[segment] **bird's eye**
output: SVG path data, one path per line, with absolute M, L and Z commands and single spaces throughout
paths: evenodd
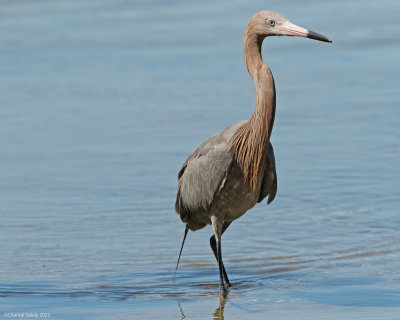
M 271 19 L 268 19 L 267 22 L 271 27 L 274 27 L 275 25 L 275 21 Z

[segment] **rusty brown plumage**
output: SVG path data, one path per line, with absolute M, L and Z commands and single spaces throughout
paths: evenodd
M 267 126 L 262 124 L 260 121 L 256 121 L 252 118 L 240 127 L 235 136 L 233 142 L 231 149 L 239 166 L 242 170 L 245 182 L 247 183 L 251 190 L 255 190 L 259 181 L 259 176 L 261 173 L 262 165 L 265 161 L 265 156 L 267 151 L 269 139 Z M 258 123 L 255 126 L 252 122 Z
M 268 150 L 269 140 L 272 130 L 275 114 L 275 107 L 276 101 L 274 80 L 272 74 L 267 66 L 263 63 L 261 55 L 261 49 L 262 41 L 266 37 L 257 32 L 256 24 L 257 20 L 252 19 L 246 29 L 244 37 L 244 57 L 247 68 L 255 84 L 257 93 L 256 103 L 254 112 L 251 118 L 239 128 L 234 138 L 231 149 L 236 161 L 243 172 L 244 180 L 251 190 L 255 190 L 260 179 L 260 175 L 262 172 L 262 165 L 265 161 L 265 156 Z

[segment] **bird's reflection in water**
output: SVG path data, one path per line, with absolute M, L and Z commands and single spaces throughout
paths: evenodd
M 226 303 L 226 299 L 222 296 L 220 296 L 220 303 L 219 308 L 217 308 L 213 314 L 213 319 L 216 320 L 224 320 L 224 308 Z
M 219 306 L 213 313 L 213 320 L 224 320 L 224 308 L 226 303 L 226 299 L 224 297 L 220 296 L 220 301 Z M 178 302 L 178 305 L 181 316 L 180 320 L 182 320 L 186 318 L 183 308 L 180 302 Z
M 180 311 L 181 316 L 180 320 L 182 320 L 186 318 L 185 314 L 184 313 L 183 309 L 180 302 L 178 302 L 178 304 Z

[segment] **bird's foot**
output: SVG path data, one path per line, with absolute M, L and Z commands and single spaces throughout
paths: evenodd
M 228 287 L 230 286 L 220 285 L 220 296 L 225 298 L 228 295 L 229 291 L 227 287 Z

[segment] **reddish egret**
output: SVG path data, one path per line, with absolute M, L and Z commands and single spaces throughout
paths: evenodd
M 242 215 L 256 204 L 268 196 L 268 204 L 272 202 L 276 194 L 277 188 L 277 179 L 275 167 L 274 151 L 269 141 L 274 122 L 276 97 L 274 81 L 271 71 L 263 61 L 261 55 L 261 48 L 263 40 L 269 36 L 294 36 L 305 37 L 321 41 L 332 42 L 327 37 L 300 27 L 288 21 L 285 17 L 274 11 L 261 11 L 254 15 L 247 26 L 244 36 L 244 58 L 249 73 L 255 84 L 256 90 L 256 102 L 254 112 L 249 120 L 236 123 L 230 126 L 201 144 L 188 158 L 184 163 L 178 174 L 178 190 L 175 208 L 181 219 L 186 225 L 185 232 L 176 268 L 179 262 L 186 236 L 189 229 L 193 231 L 203 228 L 208 224 L 212 224 L 214 234 L 210 239 L 210 244 L 218 263 L 220 280 L 220 294 L 225 296 L 230 283 L 222 261 L 221 244 L 221 236 L 231 223 Z

